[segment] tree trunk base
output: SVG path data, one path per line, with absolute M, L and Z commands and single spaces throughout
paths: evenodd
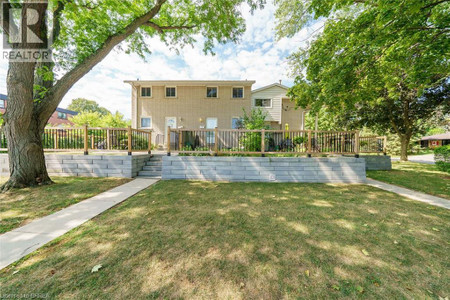
M 11 177 L 7 182 L 0 187 L 0 193 L 3 193 L 9 191 L 13 189 L 20 189 L 33 186 L 37 186 L 50 185 L 55 183 L 49 178 L 44 179 L 40 178 L 36 178 L 36 184 L 32 185 L 28 184 L 30 183 L 25 184 L 23 183 L 19 180 L 17 178 Z

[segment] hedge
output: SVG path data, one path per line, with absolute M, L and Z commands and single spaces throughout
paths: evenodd
M 445 145 L 447 146 L 442 146 L 437 148 L 434 150 L 435 162 L 438 169 L 442 171 L 450 173 L 450 145 Z

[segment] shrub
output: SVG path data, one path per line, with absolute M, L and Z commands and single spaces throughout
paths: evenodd
M 185 146 L 180 150 L 185 151 L 212 151 L 207 147 L 197 147 L 194 149 L 193 150 L 191 146 Z M 179 153 L 179 156 L 209 156 L 212 154 L 208 153 Z
M 434 152 L 435 160 L 437 168 L 442 171 L 450 173 L 450 145 L 446 145 L 448 146 L 442 146 L 435 149 Z

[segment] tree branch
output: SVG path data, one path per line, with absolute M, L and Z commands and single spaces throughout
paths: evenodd
M 61 16 L 63 11 L 65 7 L 65 3 L 62 1 L 58 1 L 57 7 L 54 13 L 53 18 L 53 28 L 52 37 L 53 43 L 59 37 L 61 26 L 60 27 L 61 21 Z M 67 1 L 68 3 L 73 1 Z
M 167 0 L 157 0 L 156 4 L 147 13 L 131 22 L 130 24 L 118 33 L 107 38 L 101 47 L 64 75 L 48 92 L 47 96 L 40 104 L 37 108 L 37 112 L 41 118 L 47 120 L 55 110 L 62 98 L 73 85 L 109 54 L 112 49 L 131 35 L 140 27 L 151 20 L 160 10 L 162 6 Z
M 448 2 L 450 0 L 443 0 L 435 2 L 434 2 L 427 5 L 421 8 L 424 9 L 425 9 L 433 7 L 442 3 Z
M 149 21 L 143 25 L 145 25 L 151 27 L 155 29 L 160 33 L 163 33 L 165 29 L 166 30 L 172 30 L 187 29 L 191 29 L 195 27 L 194 25 L 178 25 L 162 26 L 150 21 Z

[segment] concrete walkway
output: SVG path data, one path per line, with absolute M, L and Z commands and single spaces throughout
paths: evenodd
M 434 154 L 427 154 L 425 155 L 414 155 L 408 156 L 408 161 L 413 162 L 427 164 L 435 164 L 434 158 Z M 393 158 L 390 160 L 395 161 L 400 161 L 400 158 L 396 157 L 398 158 Z
M 367 178 L 367 182 L 366 184 L 377 188 L 392 192 L 411 199 L 427 203 L 431 205 L 442 207 L 450 210 L 450 200 L 426 194 L 416 191 L 389 184 L 375 180 Z
M 120 203 L 158 181 L 149 179 L 135 179 L 135 180 L 105 192 L 61 210 L 55 213 L 32 222 L 26 225 L 13 230 L 0 236 L 0 270 L 39 248 L 45 244 L 75 228 L 112 207 Z

